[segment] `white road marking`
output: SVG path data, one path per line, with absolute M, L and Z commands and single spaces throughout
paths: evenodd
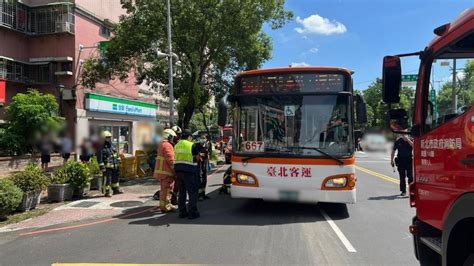
M 345 236 L 344 234 L 335 223 L 327 214 L 323 209 L 319 208 L 320 211 L 323 216 L 333 230 L 336 234 L 347 250 L 349 252 L 353 253 L 357 252 L 350 242 Z

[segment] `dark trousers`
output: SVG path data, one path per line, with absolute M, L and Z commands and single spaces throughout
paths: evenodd
M 118 189 L 119 185 L 119 179 L 120 173 L 119 169 L 107 168 L 106 169 L 103 176 L 103 188 L 105 191 L 105 192 L 109 191 L 112 186 L 113 191 L 114 190 Z
M 413 165 L 412 158 L 397 158 L 396 163 L 397 161 L 397 169 L 399 173 L 400 181 L 400 191 L 404 193 L 406 193 L 406 178 L 408 178 L 408 182 L 411 183 L 413 182 Z
M 206 193 L 205 192 L 207 184 L 207 178 L 208 162 L 206 159 L 199 164 L 200 171 L 199 172 L 200 178 L 199 191 L 199 196 L 201 197 L 205 196 Z
M 193 172 L 182 172 L 178 171 L 176 174 L 180 186 L 178 200 L 178 204 L 179 212 L 183 214 L 188 213 L 191 215 L 194 213 L 197 213 L 198 189 L 199 185 L 199 177 L 196 172 L 192 173 Z M 186 208 L 186 200 L 187 194 L 189 197 L 189 202 Z

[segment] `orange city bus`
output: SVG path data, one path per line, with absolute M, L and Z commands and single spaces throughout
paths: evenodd
M 357 120 L 362 123 L 366 123 L 366 110 L 362 97 L 353 94 L 351 71 L 344 68 L 318 67 L 291 67 L 248 71 L 237 75 L 232 94 L 222 98 L 219 107 L 219 124 L 226 124 L 228 109 L 232 108 L 234 129 L 232 159 L 232 183 L 231 194 L 233 198 L 253 198 L 282 201 L 356 203 L 355 150 L 353 136 L 355 116 L 354 107 L 357 111 Z

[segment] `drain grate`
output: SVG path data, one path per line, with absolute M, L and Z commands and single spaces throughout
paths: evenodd
M 99 201 L 85 201 L 83 202 L 82 202 L 75 204 L 69 207 L 82 208 L 89 208 L 100 203 Z
M 117 202 L 110 204 L 111 207 L 124 208 L 134 207 L 139 206 L 143 204 L 143 202 L 139 201 L 119 201 L 121 202 Z

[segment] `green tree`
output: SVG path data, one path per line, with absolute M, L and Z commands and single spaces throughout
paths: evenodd
M 456 93 L 458 97 L 458 102 L 457 107 L 459 108 L 469 106 L 473 103 L 474 99 L 474 60 L 468 60 L 465 65 L 464 72 L 464 77 L 457 77 Z M 438 113 L 443 116 L 444 115 L 453 113 L 452 106 L 453 97 L 452 96 L 452 81 L 449 81 L 443 84 L 437 96 L 437 105 Z
M 363 95 L 367 105 L 368 115 L 368 122 L 367 128 L 372 127 L 381 127 L 379 128 L 387 127 L 387 117 L 388 105 L 383 102 L 382 97 L 382 80 L 378 78 L 373 82 L 369 85 L 367 89 L 363 91 Z M 400 94 L 400 103 L 392 105 L 392 108 L 401 108 L 405 109 L 408 113 L 411 118 L 412 114 L 414 99 L 414 89 L 407 87 L 402 87 Z M 369 110 L 373 111 L 372 112 L 372 119 L 369 114 Z
M 20 155 L 34 151 L 34 145 L 39 139 L 41 135 L 57 131 L 64 125 L 64 118 L 58 115 L 59 110 L 59 106 L 54 96 L 49 94 L 43 94 L 36 90 L 31 89 L 26 93 L 19 93 L 14 96 L 12 104 L 6 107 L 6 115 L 7 121 L 5 129 L 0 134 L 0 146 L 3 150 L 12 155 Z
M 179 101 L 177 108 L 179 117 L 178 124 L 186 128 L 195 112 L 208 103 L 212 95 L 219 96 L 228 90 L 231 78 L 239 71 L 257 68 L 271 57 L 272 45 L 270 37 L 262 29 L 262 24 L 269 23 L 273 29 L 279 28 L 292 18 L 292 13 L 285 10 L 283 0 L 196 0 L 178 1 L 171 2 L 172 10 L 173 52 L 178 55 L 179 61 L 175 66 L 176 71 L 174 89 L 175 96 Z M 101 58 L 90 59 L 86 64 L 82 77 L 83 85 L 93 87 L 101 78 L 115 76 L 125 80 L 132 69 L 139 82 L 146 82 L 152 86 L 168 83 L 167 62 L 157 57 L 156 50 L 167 51 L 166 32 L 166 11 L 165 0 L 137 0 L 133 3 L 123 5 L 128 11 L 114 31 L 114 36 Z M 168 90 L 164 89 L 161 93 L 168 95 Z

